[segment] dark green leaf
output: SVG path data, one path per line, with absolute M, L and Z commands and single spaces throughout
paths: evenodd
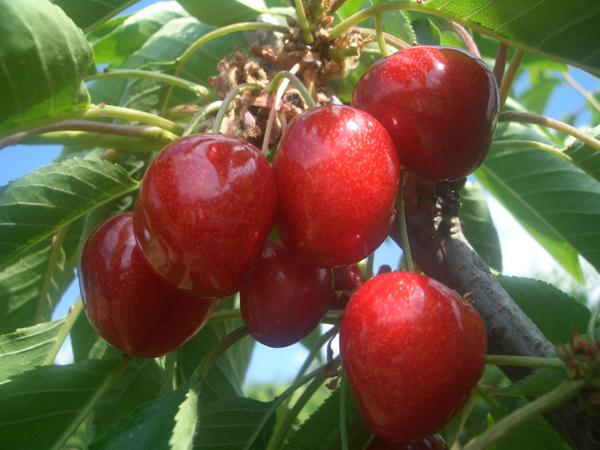
M 459 215 L 463 223 L 463 229 L 466 237 L 471 244 L 488 265 L 499 272 L 502 272 L 502 253 L 498 233 L 492 219 L 483 190 L 478 183 L 468 182 L 461 192 L 461 202 L 462 204 Z
M 441 41 L 441 34 L 439 29 L 431 20 L 427 19 L 419 19 L 412 22 L 412 26 L 414 30 L 416 35 L 416 39 L 419 44 L 428 45 L 439 45 Z
M 593 0 L 580 0 L 576 2 L 548 1 L 529 2 L 495 1 L 467 0 L 458 1 L 432 0 L 424 3 L 426 10 L 440 10 L 446 16 L 511 45 L 580 67 L 596 74 L 600 74 L 600 53 L 596 44 L 600 41 L 600 2 Z
M 0 192 L 0 227 L 2 238 L 0 245 L 0 268 L 57 232 L 60 228 L 73 222 L 89 212 L 124 195 L 137 189 L 138 183 L 134 180 L 120 167 L 104 160 L 84 159 L 72 159 L 43 167 L 10 184 Z
M 582 304 L 553 286 L 541 281 L 528 278 L 512 277 L 499 277 L 499 281 L 513 299 L 541 330 L 550 342 L 554 344 L 563 344 L 569 342 L 573 332 L 585 333 L 590 314 L 589 310 Z
M 94 399 L 94 395 L 105 380 L 110 377 L 121 362 L 117 361 L 105 361 L 89 360 L 80 363 L 66 366 L 42 366 L 16 376 L 10 381 L 0 385 L 0 447 L 4 449 L 37 449 L 60 448 L 69 436 L 68 430 L 78 424 L 79 416 Z
M 537 370 L 532 374 L 500 390 L 500 394 L 522 395 L 528 397 L 538 397 L 548 392 L 559 384 L 567 377 L 563 370 L 546 368 Z
M 139 0 L 51 0 L 55 3 L 60 6 L 75 23 L 86 32 L 93 30 L 106 21 Z
M 505 438 L 496 444 L 496 450 L 569 450 L 570 448 L 552 428 L 546 421 L 541 418 L 535 418 L 512 432 Z
M 46 0 L 0 0 L 0 35 L 3 41 L 0 50 L 0 135 L 9 134 L 23 128 L 36 126 L 45 122 L 78 115 L 89 106 L 89 98 L 86 89 L 81 80 L 88 71 L 92 62 L 92 55 L 90 47 L 82 33 L 64 13 L 61 9 Z
M 586 144 L 579 141 L 577 141 L 563 151 L 564 153 L 570 157 L 574 162 L 574 163 L 588 174 L 593 177 L 600 183 L 600 152 Z M 600 138 L 600 126 L 598 126 L 588 133 L 597 139 Z
M 536 79 L 531 81 L 531 87 L 527 90 L 519 97 L 519 101 L 531 112 L 539 114 L 543 114 L 550 97 L 556 88 L 561 85 L 561 81 L 557 77 L 546 74 L 541 76 L 536 77 Z
M 201 2 L 194 0 L 178 0 L 179 3 L 193 16 L 202 22 L 212 25 L 222 26 L 239 22 L 254 21 L 266 7 L 263 0 L 204 0 Z
M 0 336 L 0 383 L 38 365 L 44 364 L 50 351 L 55 349 L 58 335 L 64 323 L 64 319 L 55 321 L 39 324 L 26 328 L 22 328 L 13 333 Z

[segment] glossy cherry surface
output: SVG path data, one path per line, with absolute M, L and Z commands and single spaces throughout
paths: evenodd
M 245 280 L 250 264 L 260 253 L 268 235 L 274 224 L 277 206 L 277 198 L 274 180 L 270 165 L 257 148 L 243 140 L 219 135 L 202 134 L 189 136 L 167 146 L 150 165 L 143 180 L 134 215 L 134 228 L 137 241 L 150 265 L 169 282 L 183 289 L 192 290 L 198 295 L 210 297 L 224 297 L 237 291 Z
M 448 450 L 446 444 L 439 434 L 434 435 L 405 444 L 394 443 L 388 442 L 376 436 L 370 443 L 366 450 Z
M 196 297 L 167 283 L 150 268 L 137 245 L 133 233 L 131 213 L 123 213 L 110 219 L 95 230 L 88 238 L 83 248 L 80 263 L 80 285 L 87 315 L 92 325 L 103 338 L 126 353 L 147 357 L 155 357 L 174 350 L 194 335 L 206 321 L 215 304 L 215 300 Z
M 280 202 L 278 229 L 283 242 L 306 263 L 320 267 L 333 267 L 353 264 L 364 258 L 379 246 L 388 232 L 394 216 L 394 203 L 400 175 L 396 153 L 389 135 L 381 125 L 367 113 L 347 106 L 331 105 L 311 109 L 295 118 L 290 124 L 279 143 L 274 162 L 274 170 Z
M 483 61 L 458 48 L 427 46 L 416 46 L 405 49 L 377 62 L 366 71 L 354 87 L 352 105 L 368 112 L 382 123 L 394 141 L 401 165 L 423 176 L 433 179 L 459 179 L 473 172 L 485 158 L 495 128 L 499 106 L 498 89 L 495 78 Z
M 243 318 L 249 331 L 256 340 L 270 347 L 284 347 L 297 342 L 306 336 L 316 327 L 328 308 L 333 295 L 330 270 L 307 266 L 299 262 L 280 241 L 268 241 L 260 258 L 256 263 L 249 280 L 240 291 L 240 305 Z
M 374 277 L 361 286 L 351 299 L 342 318 L 340 330 L 340 349 L 343 365 L 365 421 L 376 434 L 389 442 L 406 443 L 428 436 L 442 428 L 462 405 L 482 374 L 486 347 L 485 327 L 478 313 L 455 292 L 437 281 L 422 275 L 403 272 L 391 272 Z

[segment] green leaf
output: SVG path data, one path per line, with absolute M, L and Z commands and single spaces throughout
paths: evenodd
M 570 448 L 544 419 L 538 417 L 526 423 L 512 432 L 506 437 L 496 444 L 496 450 L 569 450 Z
M 390 14 L 384 14 L 383 17 L 384 31 L 393 35 L 409 43 L 413 43 L 416 42 L 416 36 L 410 21 L 406 13 L 399 11 L 398 13 Z M 388 0 L 371 0 L 373 4 L 383 3 Z
M 336 10 L 336 16 L 339 20 L 343 20 L 349 17 L 359 11 L 366 0 L 347 0 Z
M 419 44 L 426 45 L 440 45 L 441 41 L 441 34 L 439 28 L 431 20 L 427 19 L 418 19 L 412 22 L 412 26 L 415 32 L 416 36 L 416 40 Z
M 113 376 L 117 376 L 121 362 L 89 360 L 77 364 L 62 366 L 42 366 L 16 376 L 10 381 L 0 385 L 0 447 L 8 449 L 41 449 L 60 448 L 79 424 L 81 417 L 93 404 L 103 384 Z
M 432 0 L 424 3 L 425 10 L 435 10 L 442 11 L 444 16 L 513 46 L 580 67 L 597 75 L 600 74 L 600 52 L 596 46 L 600 38 L 598 24 L 600 20 L 600 2 L 593 0 L 580 0 L 576 2 L 552 1 L 527 2 L 466 0 L 458 1 Z
M 61 9 L 46 0 L 0 0 L 0 35 L 3 41 L 0 50 L 0 136 L 62 118 L 75 116 L 86 110 L 89 104 L 89 96 L 81 80 L 88 71 L 92 62 L 92 55 L 90 47 L 82 33 Z
M 547 74 L 537 76 L 535 81 L 531 80 L 531 87 L 527 90 L 519 97 L 519 101 L 531 112 L 539 114 L 543 114 L 550 98 L 555 89 L 562 84 L 560 79 L 554 76 Z
M 535 279 L 516 277 L 499 277 L 498 279 L 504 288 L 526 314 L 530 317 L 550 342 L 554 344 L 563 344 L 569 342 L 573 332 L 585 333 L 590 314 L 589 310 L 582 304 L 553 286 L 544 282 Z
M 39 324 L 26 328 L 22 328 L 13 333 L 0 336 L 0 384 L 5 381 L 36 366 L 44 363 L 50 351 L 54 349 L 57 338 L 65 321 L 63 319 L 55 321 Z
M 600 184 L 594 179 L 569 162 L 556 155 L 531 148 L 494 148 L 493 144 L 484 163 L 476 173 L 477 178 L 554 258 L 558 263 L 578 281 L 582 281 L 583 277 L 576 253 L 582 254 L 598 271 L 600 267 Z M 499 127 L 497 134 L 499 139 L 532 139 L 529 127 L 512 124 L 509 128 Z
M 146 43 L 150 37 L 160 30 L 169 20 L 188 16 L 176 2 L 168 2 L 150 5 L 126 18 L 121 24 L 95 42 L 93 47 L 96 64 L 104 64 L 119 65 Z
M 75 23 L 86 32 L 93 30 L 106 21 L 131 5 L 136 3 L 139 0 L 51 0 L 55 3 L 60 6 Z
M 197 392 L 191 389 L 187 393 L 184 401 L 180 405 L 175 418 L 175 425 L 169 441 L 169 448 L 181 450 L 192 450 L 194 447 L 194 439 L 196 435 L 199 421 L 198 418 L 199 401 Z
M 567 377 L 563 370 L 557 369 L 544 368 L 537 370 L 532 374 L 513 383 L 499 391 L 500 394 L 521 395 L 527 397 L 538 397 L 548 392 L 557 386 Z
M 574 143 L 564 150 L 564 153 L 572 159 L 577 166 L 583 170 L 589 175 L 600 182 L 600 152 L 586 144 L 576 140 Z M 597 126 L 588 133 L 597 139 L 600 138 L 600 126 Z
M 284 450 L 303 450 L 307 449 L 330 450 L 338 450 L 340 445 L 339 401 L 340 392 L 338 388 L 320 406 L 290 437 Z M 349 450 L 363 450 L 371 438 L 372 434 L 363 421 L 351 391 L 348 388 L 347 397 L 347 421 L 349 444 Z
M 263 0 L 204 0 L 201 2 L 194 0 L 177 0 L 189 13 L 200 21 L 212 25 L 221 26 L 231 24 L 238 22 L 254 21 L 266 8 Z
M 2 237 L 0 244 L 0 268 L 54 234 L 62 227 L 73 222 L 89 212 L 124 195 L 137 189 L 138 183 L 134 180 L 120 167 L 107 161 L 96 159 L 70 159 L 63 162 L 45 166 L 6 186 L 0 193 L 0 230 Z
M 499 272 L 502 272 L 502 253 L 498 233 L 492 219 L 484 193 L 481 187 L 478 183 L 468 182 L 460 193 L 462 205 L 459 214 L 463 224 L 463 229 L 466 237 L 477 252 L 486 262 L 491 267 Z

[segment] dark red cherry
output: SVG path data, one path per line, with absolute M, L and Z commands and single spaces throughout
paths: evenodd
M 88 238 L 82 250 L 79 281 L 87 315 L 92 325 L 103 338 L 124 352 L 145 357 L 155 357 L 176 349 L 196 333 L 206 321 L 215 304 L 215 300 L 196 297 L 167 283 L 150 268 L 137 245 L 133 233 L 131 213 L 123 213 L 110 219 L 95 230 Z
M 355 86 L 352 101 L 352 106 L 365 110 L 381 122 L 392 138 L 396 147 L 401 165 L 422 176 L 434 179 L 452 180 L 462 178 L 474 171 L 485 158 L 495 128 L 499 106 L 498 89 L 495 78 L 483 61 L 460 49 L 447 47 L 417 46 L 405 49 L 377 62 L 366 71 Z
M 414 273 L 392 272 L 376 276 L 363 284 L 352 297 L 345 310 L 340 327 L 340 350 L 344 368 L 362 414 L 369 427 L 382 438 L 390 442 L 407 443 L 424 438 L 434 433 L 447 424 L 458 409 L 463 405 L 482 374 L 486 347 L 485 327 L 477 311 L 454 291 L 433 279 Z
M 346 266 L 333 269 L 333 284 L 334 290 L 339 291 L 343 290 L 346 291 L 353 291 L 357 289 L 363 282 L 361 273 L 359 267 L 356 265 L 352 265 L 350 266 Z
M 394 216 L 394 202 L 400 176 L 396 153 L 389 135 L 381 125 L 367 113 L 347 106 L 331 105 L 311 109 L 295 118 L 290 124 L 279 143 L 274 162 L 274 170 L 280 202 L 278 229 L 283 242 L 304 262 L 319 267 L 333 267 L 353 264 L 364 258 L 379 246 L 388 232 Z
M 372 440 L 366 450 L 448 450 L 446 444 L 439 434 L 431 436 L 405 444 L 401 444 L 388 442 L 376 436 Z
M 134 214 L 134 228 L 137 241 L 150 265 L 169 282 L 183 289 L 192 290 L 199 295 L 210 297 L 224 297 L 237 291 L 246 278 L 250 264 L 260 253 L 275 220 L 277 201 L 274 179 L 268 162 L 256 147 L 240 139 L 219 135 L 201 134 L 187 137 L 168 145 L 150 165 L 144 178 Z
M 332 282 L 329 270 L 306 266 L 301 263 L 278 241 L 268 241 L 248 280 L 240 291 L 240 305 L 243 318 L 249 331 L 256 340 L 270 347 L 284 347 L 297 342 L 306 336 L 316 327 L 328 308 L 332 297 Z

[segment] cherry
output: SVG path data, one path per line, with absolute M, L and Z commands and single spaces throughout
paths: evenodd
M 245 280 L 250 264 L 260 253 L 275 220 L 277 204 L 276 189 L 271 169 L 267 161 L 256 147 L 240 139 L 219 135 L 202 134 L 186 137 L 169 145 L 151 162 L 143 181 L 134 214 L 134 227 L 136 239 L 150 265 L 169 282 L 183 289 L 192 290 L 198 295 L 210 297 L 224 297 L 237 291 Z
M 439 434 L 428 436 L 428 437 L 405 444 L 390 443 L 376 436 L 370 443 L 366 450 L 446 450 L 448 449 L 444 441 Z
M 499 107 L 498 87 L 494 76 L 483 61 L 458 48 L 427 46 L 416 46 L 405 49 L 377 62 L 366 71 L 355 86 L 351 104 L 370 113 L 384 125 L 395 143 L 401 165 L 423 176 L 433 179 L 452 180 L 462 178 L 474 171 L 485 158 L 496 124 Z
M 463 404 L 482 374 L 486 347 L 485 327 L 477 311 L 452 290 L 435 280 L 415 273 L 391 272 L 374 277 L 361 286 L 352 297 L 342 317 L 340 329 L 340 350 L 345 370 L 365 421 L 374 432 L 387 441 L 405 443 L 424 438 L 442 428 Z
M 174 350 L 194 335 L 206 321 L 215 304 L 213 299 L 198 298 L 167 283 L 150 268 L 138 247 L 133 232 L 131 213 L 123 213 L 112 218 L 94 230 L 84 244 L 80 264 L 80 286 L 87 314 L 91 324 L 105 340 L 127 353 L 145 357 L 155 357 Z
M 347 106 L 329 105 L 311 109 L 293 120 L 279 142 L 274 161 L 274 171 L 280 202 L 278 229 L 283 242 L 306 263 L 319 267 L 333 267 L 353 264 L 364 258 L 379 246 L 388 232 L 394 216 L 394 203 L 400 175 L 396 154 L 391 139 L 383 127 L 367 113 Z
M 306 336 L 316 327 L 328 308 L 333 295 L 330 270 L 306 266 L 299 262 L 280 241 L 268 241 L 248 280 L 240 290 L 240 305 L 243 318 L 249 331 L 256 340 L 270 347 L 284 347 L 297 342 Z
M 354 291 L 363 284 L 362 276 L 359 267 L 356 265 L 352 265 L 333 269 L 333 286 L 335 291 Z

